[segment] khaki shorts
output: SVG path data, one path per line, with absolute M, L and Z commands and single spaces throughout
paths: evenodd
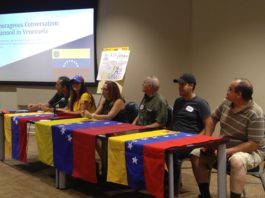
M 264 160 L 265 154 L 265 153 L 258 150 L 259 151 L 257 151 L 250 153 L 242 152 L 238 152 L 229 157 L 228 160 L 229 161 L 234 157 L 241 159 L 246 169 L 249 170 L 256 167 Z M 217 159 L 215 156 L 211 155 L 212 156 L 204 156 L 205 159 L 210 169 L 211 168 L 212 168 L 214 164 L 215 164 Z M 201 151 L 200 153 L 200 148 L 196 149 L 194 149 L 190 154 L 198 157 L 200 157 Z

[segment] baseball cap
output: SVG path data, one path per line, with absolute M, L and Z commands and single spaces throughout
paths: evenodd
M 77 75 L 73 77 L 70 81 L 70 83 L 76 82 L 79 83 L 84 83 L 84 79 L 81 75 Z
M 176 83 L 191 83 L 196 84 L 196 80 L 194 76 L 192 74 L 188 73 L 185 73 L 177 79 L 174 79 L 173 82 Z

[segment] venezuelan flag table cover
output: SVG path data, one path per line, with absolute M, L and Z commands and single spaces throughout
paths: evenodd
M 73 119 L 65 119 L 59 120 L 45 121 L 35 122 L 36 138 L 38 148 L 38 152 L 39 160 L 48 165 L 53 166 L 53 150 L 52 131 L 52 126 L 55 125 L 65 125 L 75 123 L 81 123 L 88 120 L 89 119 L 83 118 L 75 118 Z
M 108 166 L 107 181 L 120 184 L 127 185 L 136 189 L 145 189 L 156 197 L 160 198 L 164 197 L 164 186 L 165 156 L 165 151 L 170 148 L 177 147 L 181 147 L 187 145 L 212 141 L 216 140 L 221 138 L 180 132 L 176 132 L 165 130 L 156 130 L 152 131 L 132 134 L 114 137 L 109 138 L 108 147 Z
M 73 159 L 74 163 L 73 164 L 73 176 L 80 178 L 87 181 L 95 183 L 97 182 L 96 173 L 96 161 L 95 157 L 96 139 L 96 135 L 118 134 L 126 132 L 136 131 L 146 128 L 142 126 L 138 126 L 124 123 L 119 123 L 109 126 L 104 126 L 93 128 L 89 128 L 75 129 L 73 132 Z M 105 152 L 107 151 L 102 151 Z
M 112 121 L 105 120 L 93 121 L 89 121 L 85 118 L 81 118 L 77 119 L 72 119 L 52 121 L 42 122 L 36 122 L 36 135 L 40 161 L 46 164 L 53 166 L 57 169 L 67 174 L 69 174 L 91 182 L 97 182 L 96 173 L 95 146 L 96 144 L 96 136 L 104 134 L 121 132 L 140 129 L 143 129 L 143 127 Z
M 26 162 L 26 156 L 27 136 L 27 121 L 33 120 L 37 120 L 46 119 L 53 117 L 54 114 L 49 113 L 49 112 L 45 113 L 37 112 L 32 112 L 30 113 L 8 113 L 4 114 L 4 120 L 5 142 L 5 154 L 12 157 L 14 159 Z

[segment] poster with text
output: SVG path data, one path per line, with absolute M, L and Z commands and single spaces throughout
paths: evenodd
M 128 62 L 130 51 L 129 52 L 129 47 L 118 47 L 116 48 L 105 48 L 102 53 L 99 68 L 97 79 L 98 81 L 105 80 L 118 81 L 123 79 L 125 74 L 126 69 Z

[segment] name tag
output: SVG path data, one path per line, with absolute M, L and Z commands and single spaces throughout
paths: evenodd
M 186 111 L 191 112 L 195 111 L 194 110 L 194 108 L 190 106 L 187 106 L 186 109 Z

